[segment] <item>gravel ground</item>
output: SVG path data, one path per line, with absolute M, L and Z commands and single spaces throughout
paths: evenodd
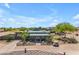
M 4 49 L 1 49 L 4 51 L 5 50 L 5 53 L 0 54 L 3 55 L 62 55 L 65 51 L 66 55 L 79 55 L 79 44 L 63 44 L 58 47 L 49 46 L 47 45 L 42 45 L 41 47 L 41 45 L 27 46 L 17 46 L 13 48 L 12 48 L 14 45 L 14 43 L 12 43 L 8 45 L 9 47 L 7 49 L 7 47 Z M 24 53 L 24 50 L 26 47 L 27 53 Z M 9 45 L 10 45 L 11 46 L 9 46 Z M 8 51 L 7 52 L 7 50 L 8 50 Z
M 5 53 L 1 53 L 5 55 L 58 55 L 58 54 L 60 55 L 63 54 L 63 52 L 66 52 L 66 55 L 79 55 L 79 44 L 62 44 L 62 45 L 60 45 L 59 47 L 53 47 L 53 46 L 44 45 L 44 46 L 42 45 L 42 46 L 41 45 L 34 45 L 34 46 L 17 46 L 15 47 L 16 41 L 12 43 L 12 42 L 8 44 L 4 42 L 0 42 L 0 54 L 1 52 L 5 52 Z M 2 33 L 2 34 L 0 33 L 0 36 L 4 35 L 9 34 L 10 32 L 5 32 L 5 33 Z M 26 48 L 27 49 L 27 53 L 24 53 L 24 49 Z M 79 37 L 76 37 L 77 40 L 79 40 Z M 11 51 L 9 52 L 9 51 Z M 7 52 L 7 53 L 6 53 Z
M 34 50 L 27 50 L 26 53 L 23 51 L 16 51 L 9 53 L 5 53 L 1 55 L 64 55 L 60 53 L 47 52 L 46 51 Z
M 10 44 L 4 40 L 1 40 L 0 43 L 0 48 L 5 47 L 3 46 Z
M 28 50 L 37 50 L 46 52 L 50 52 L 51 53 L 52 52 L 58 54 L 59 53 L 63 54 L 65 51 L 66 55 L 79 55 L 79 44 L 63 44 L 58 47 L 55 47 L 46 45 L 42 46 L 19 46 L 14 49 L 14 51 L 24 51 L 24 47 L 25 48 Z M 50 55 L 51 55 L 51 54 L 50 53 Z

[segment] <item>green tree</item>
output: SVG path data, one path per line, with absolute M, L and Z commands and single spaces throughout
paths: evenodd
M 9 35 L 2 36 L 1 39 L 8 41 L 6 42 L 10 42 L 14 40 L 15 40 L 15 39 L 13 34 L 9 34 Z
M 28 32 L 23 32 L 25 31 L 21 32 L 21 36 L 23 43 L 24 44 L 25 44 L 29 36 Z
M 68 23 L 61 23 L 57 25 L 56 26 L 54 29 L 55 32 L 65 32 L 69 31 L 70 32 L 74 32 L 76 29 L 77 28 L 72 25 Z
M 66 39 L 66 34 L 67 32 L 73 32 L 77 30 L 77 28 L 69 23 L 60 23 L 56 25 L 56 27 L 54 27 L 54 29 L 52 29 L 55 33 L 60 33 L 61 34 L 63 32 L 65 33 L 63 34 Z M 56 36 L 57 34 L 55 34 L 55 36 L 54 35 L 52 35 L 52 38 L 53 40 L 58 40 L 59 38 L 58 36 Z M 69 39 L 67 39 L 69 41 L 70 38 Z M 73 36 L 74 39 L 74 36 Z M 61 39 L 61 38 L 60 39 Z M 63 38 L 64 39 L 64 38 Z
M 7 28 L 4 28 L 4 31 L 12 31 L 14 29 L 11 27 Z
M 19 30 L 22 31 L 28 30 L 28 28 L 24 27 L 20 27 Z
M 53 42 L 58 42 L 60 40 L 60 36 L 58 35 L 56 35 L 50 34 L 50 41 Z

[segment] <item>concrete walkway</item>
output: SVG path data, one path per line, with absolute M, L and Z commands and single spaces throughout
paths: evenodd
M 1 48 L 0 50 L 0 54 L 3 53 L 8 53 L 12 51 L 16 46 L 16 43 L 20 42 L 18 41 L 20 40 L 17 40 L 13 41 L 7 45 Z

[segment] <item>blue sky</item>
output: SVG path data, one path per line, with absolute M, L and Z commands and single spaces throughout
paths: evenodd
M 59 3 L 61 4 L 57 3 L 58 4 L 54 3 L 36 3 L 38 4 L 30 3 L 26 4 L 28 3 L 23 4 L 25 3 L 12 3 L 14 4 L 6 3 L 1 3 L 0 6 L 0 27 L 41 27 L 39 26 L 44 27 L 51 27 L 57 25 L 59 23 L 64 22 L 68 22 L 74 25 L 75 26 L 79 26 L 79 4 L 75 3 L 76 4 L 73 3 L 68 3 L 70 4 L 67 3 L 62 3 L 64 4 Z

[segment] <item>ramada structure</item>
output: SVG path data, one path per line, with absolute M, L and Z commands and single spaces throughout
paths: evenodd
M 30 30 L 28 31 L 24 31 L 27 32 L 29 35 L 28 39 L 30 42 L 39 43 L 44 42 L 48 39 L 50 35 L 50 31 L 42 30 L 36 31 Z M 19 35 L 16 35 L 17 38 Z M 18 32 L 18 34 L 19 34 L 19 33 Z
M 51 31 L 28 31 L 29 35 L 29 40 L 32 42 L 39 43 L 44 42 L 48 39 L 50 32 Z

